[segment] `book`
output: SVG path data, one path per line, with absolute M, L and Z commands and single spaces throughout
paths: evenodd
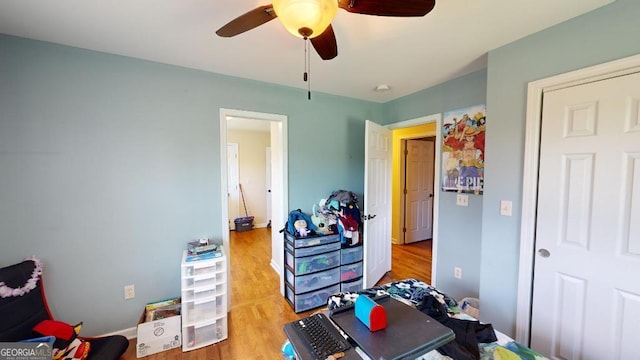
M 149 311 L 147 313 L 146 321 L 153 321 L 162 319 L 182 314 L 181 313 L 181 304 L 177 304 L 168 306 Z
M 192 241 L 188 243 L 187 251 L 189 255 L 197 255 L 205 253 L 220 251 L 220 245 L 209 242 L 205 243 L 198 241 Z
M 173 299 L 168 299 L 146 304 L 145 307 L 145 317 L 144 322 L 148 322 L 158 320 L 177 315 L 180 315 L 181 311 L 181 298 L 171 298 Z
M 184 261 L 189 262 L 203 260 L 215 258 L 222 257 L 222 252 L 220 251 L 212 251 L 210 252 L 209 252 L 198 254 L 191 255 L 187 254 Z
M 219 251 L 219 245 L 215 244 L 210 244 L 212 245 L 207 245 L 199 246 L 189 250 L 190 255 L 191 254 L 198 254 L 210 252 L 215 251 Z
M 163 307 L 178 304 L 180 304 L 181 300 L 180 298 L 169 298 L 171 299 L 167 299 L 155 302 L 148 303 L 144 306 L 147 311 L 152 310 Z

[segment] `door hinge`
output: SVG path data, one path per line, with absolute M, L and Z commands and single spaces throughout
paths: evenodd
M 406 233 L 406 227 L 403 227 L 402 231 L 403 229 L 403 233 Z
M 405 187 L 404 192 L 405 196 L 407 194 L 407 190 Z

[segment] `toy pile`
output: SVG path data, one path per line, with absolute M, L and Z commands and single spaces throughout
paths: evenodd
M 357 197 L 353 192 L 345 190 L 336 190 L 326 199 L 321 200 L 318 207 L 314 204 L 314 212 L 311 219 L 321 233 L 326 234 L 339 233 L 343 246 L 353 246 L 361 243 L 360 232 L 362 228 L 362 223 L 360 211 L 357 202 Z
M 317 228 L 312 221 L 310 217 L 299 209 L 290 212 L 285 227 L 288 233 L 300 238 L 311 236 L 315 235 Z
M 290 211 L 287 223 L 282 231 L 286 230 L 289 234 L 293 235 L 297 238 L 320 235 L 339 234 L 341 241 L 343 247 L 356 246 L 362 243 L 360 232 L 362 229 L 362 222 L 357 197 L 353 192 L 345 190 L 336 190 L 326 199 L 321 199 L 319 203 L 313 205 L 312 215 L 310 216 L 298 209 Z

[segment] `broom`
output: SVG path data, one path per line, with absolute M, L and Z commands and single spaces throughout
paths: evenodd
M 244 208 L 245 212 L 245 219 L 250 220 L 251 227 L 253 227 L 253 221 L 254 217 L 253 216 L 249 216 L 248 213 L 245 200 L 243 189 L 241 184 L 239 184 L 239 188 L 241 195 Z

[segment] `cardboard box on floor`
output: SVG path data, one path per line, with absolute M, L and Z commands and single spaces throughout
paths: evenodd
M 136 356 L 139 358 L 181 346 L 182 342 L 181 335 L 181 315 L 177 315 L 152 321 L 144 322 L 147 316 L 145 308 L 142 313 L 137 326 L 137 337 Z

